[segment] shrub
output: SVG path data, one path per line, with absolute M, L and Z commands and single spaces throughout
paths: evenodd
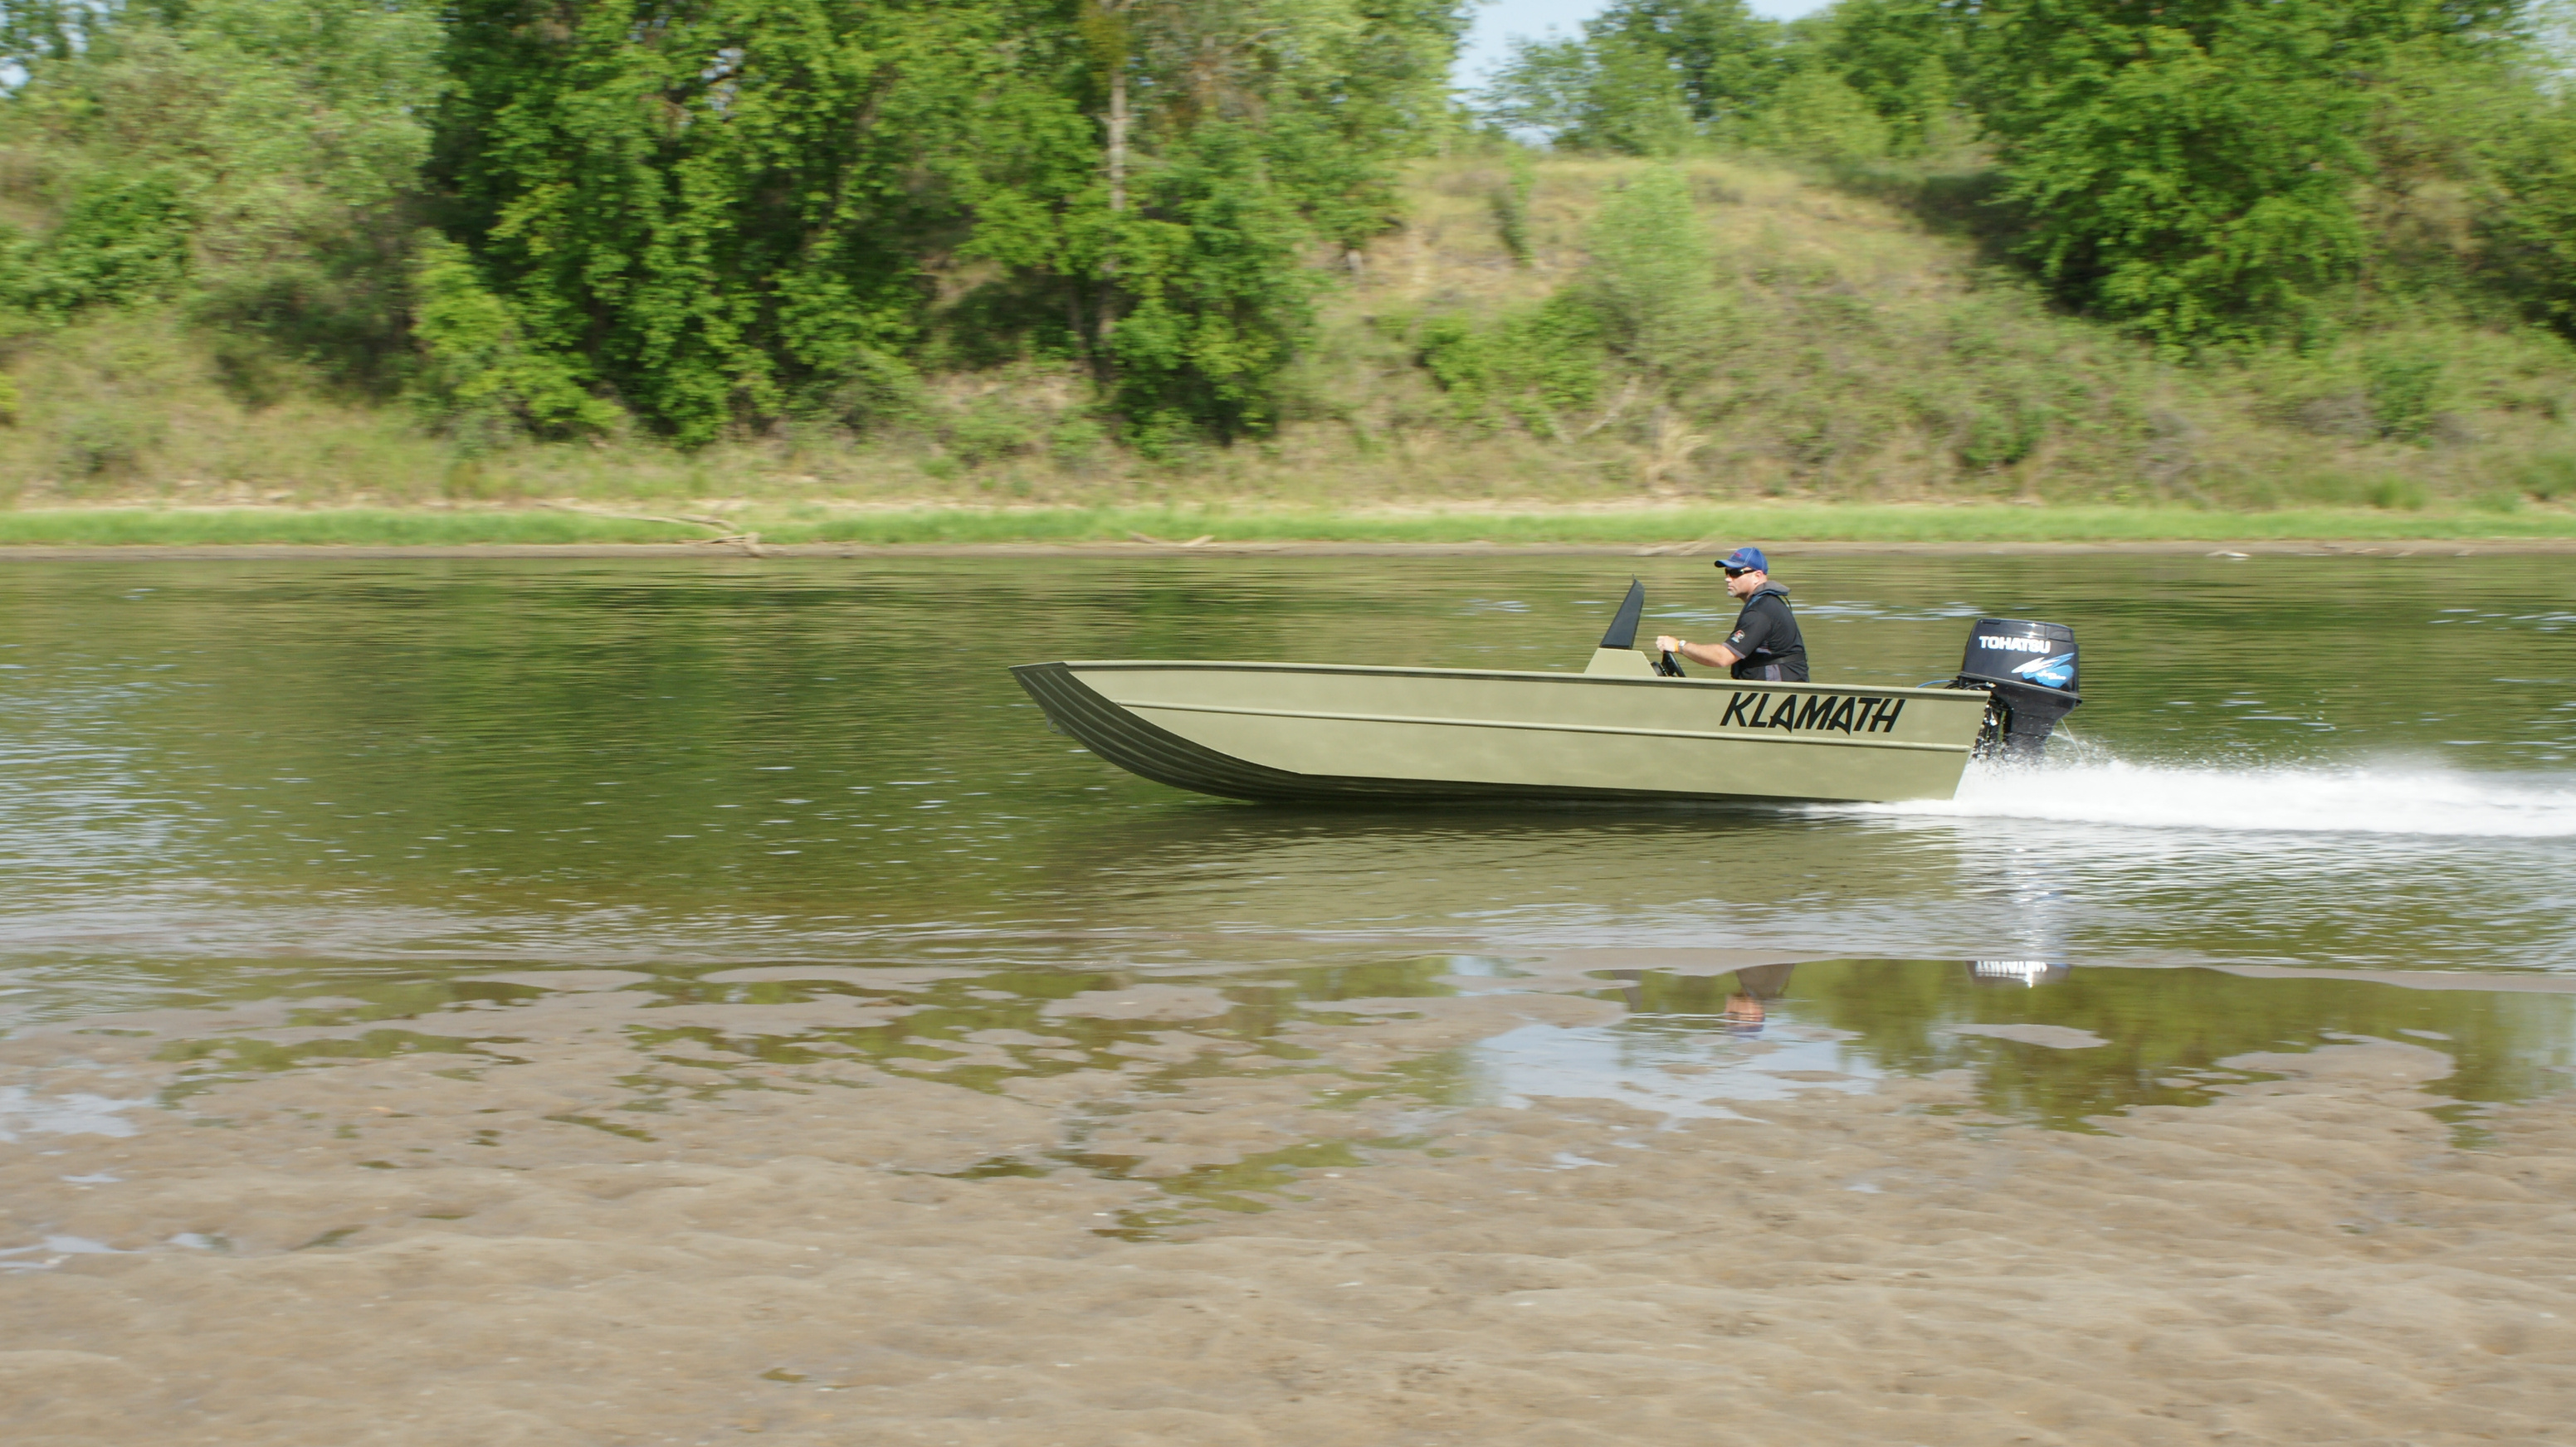
M 1489 201 L 1495 220 L 1499 239 L 1516 265 L 1526 266 L 1531 258 L 1528 203 L 1534 180 L 1533 168 L 1525 149 L 1515 146 L 1511 153 L 1507 178 L 1491 190 Z
M 2419 511 L 2429 503 L 2430 495 L 2425 485 L 2415 479 L 2391 476 L 2372 481 L 2364 493 L 2365 500 L 2374 508 L 2395 511 Z
M 1889 124 L 1843 78 L 1817 68 L 1797 74 L 1782 85 L 1751 130 L 1757 145 L 1791 156 L 1831 165 L 1883 158 L 1891 148 Z
M 1201 432 L 1225 441 L 1268 432 L 1276 420 L 1276 382 L 1311 324 L 1311 298 L 1319 280 L 1297 262 L 1309 235 L 1286 194 L 1272 184 L 1254 133 L 1242 126 L 1204 126 L 1152 176 L 1155 211 L 1178 220 L 1138 219 L 1122 228 L 1122 284 L 1134 302 L 1109 335 L 1109 350 L 1117 364 L 1116 395 L 1133 443 L 1150 456 L 1166 456 Z
M 1049 454 L 1059 466 L 1080 469 L 1094 465 L 1111 441 L 1109 431 L 1095 418 L 1077 415 L 1059 419 L 1050 430 L 1047 439 Z
M 164 425 L 158 413 L 143 414 L 130 408 L 102 407 L 74 414 L 57 429 L 56 463 L 66 482 L 74 484 L 125 477 L 139 470 L 146 453 L 160 440 Z
M 2524 462 L 2515 481 L 2521 492 L 2543 502 L 2576 499 L 2576 452 L 2554 452 L 2535 455 Z
M 585 391 L 569 362 L 530 346 L 508 304 L 485 288 L 462 247 L 434 240 L 424 245 L 412 279 L 416 297 L 414 331 L 424 361 L 413 392 L 416 403 L 432 425 L 459 438 L 471 450 L 492 446 L 518 434 L 558 438 L 611 431 L 621 416 L 616 406 Z
M 2014 398 L 1978 407 L 1968 419 L 1954 452 L 1962 466 L 1973 471 L 1989 471 L 2011 466 L 2029 457 L 2046 437 L 2053 420 L 2053 408 Z
M 1705 227 L 1694 210 L 1689 185 L 1676 169 L 1658 166 L 1611 196 L 1604 204 L 1588 241 L 1592 262 L 1581 285 L 1606 325 L 1610 346 L 1646 374 L 1674 390 L 1707 373 L 1727 341 L 1728 307 L 1718 287 Z
M 173 182 L 163 174 L 123 175 L 110 172 L 86 177 L 74 187 L 57 225 L 41 242 L 21 247 L 11 302 L 46 319 L 59 320 L 87 307 L 127 305 L 152 299 L 173 289 L 187 270 L 189 219 Z
M 2417 350 L 2388 348 L 2370 352 L 2363 360 L 2369 410 L 2381 436 L 2403 440 L 2421 439 L 2434 423 L 2436 397 L 2446 365 L 2441 357 Z
M 1455 315 L 1436 318 L 1423 326 L 1418 361 L 1447 394 L 1461 418 L 1482 422 L 1498 405 L 1538 436 L 1556 440 L 1568 434 L 1559 414 L 1595 403 L 1602 389 L 1606 328 L 1602 316 L 1586 296 L 1562 290 L 1537 306 L 1507 313 L 1483 328 Z
M 963 466 L 974 467 L 987 461 L 1033 451 L 1042 439 L 1039 423 L 1004 400 L 989 397 L 977 400 L 956 416 L 947 429 L 946 442 L 949 451 Z

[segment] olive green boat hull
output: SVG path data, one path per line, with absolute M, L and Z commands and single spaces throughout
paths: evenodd
M 1102 661 L 1023 664 L 1012 671 L 1055 726 L 1109 762 L 1161 784 L 1237 799 L 1378 802 L 1497 799 L 1647 802 L 1882 801 L 1950 798 L 1955 792 L 1983 722 L 1986 697 L 1974 691 L 1660 678 L 1619 668 L 1582 674 L 1250 663 Z

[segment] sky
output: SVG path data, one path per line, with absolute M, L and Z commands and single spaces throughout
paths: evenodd
M 1603 9 L 1607 0 L 1492 0 L 1481 7 L 1467 41 L 1456 73 L 1462 84 L 1475 85 L 1506 56 L 1506 42 L 1513 37 L 1543 38 L 1551 28 L 1568 37 L 1578 32 L 1581 21 Z M 1749 0 L 1751 10 L 1773 18 L 1792 18 L 1822 8 L 1826 0 Z

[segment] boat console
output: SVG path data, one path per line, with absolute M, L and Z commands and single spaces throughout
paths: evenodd
M 1987 693 L 1989 706 L 1974 748 L 1974 757 L 2035 760 L 2059 721 L 2081 703 L 2078 686 L 2078 650 L 2071 628 L 2044 621 L 1983 618 L 1972 628 L 1960 670 L 1947 684 L 1926 685 Z M 1652 658 L 1635 647 L 1646 596 L 1641 580 L 1634 580 L 1584 672 L 1588 674 L 1682 677 L 1684 673 L 1670 653 Z

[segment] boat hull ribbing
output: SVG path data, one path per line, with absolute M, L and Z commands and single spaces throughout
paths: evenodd
M 1955 791 L 1984 717 L 1985 698 L 1972 692 L 1580 674 L 1235 663 L 1106 661 L 1023 664 L 1012 671 L 1053 723 L 1108 762 L 1172 787 L 1246 800 L 1378 802 L 1498 800 L 1641 802 L 1876 801 L 1949 798 Z

